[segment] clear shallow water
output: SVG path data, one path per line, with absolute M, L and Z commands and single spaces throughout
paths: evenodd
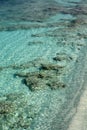
M 81 86 L 83 82 L 80 73 L 83 77 L 84 74 L 82 62 L 85 64 L 85 58 L 83 58 L 86 54 L 86 44 L 87 40 L 86 35 L 87 31 L 86 26 L 87 21 L 86 14 L 87 14 L 85 1 L 74 1 L 46 0 L 44 1 L 40 0 L 36 1 L 32 0 L 21 0 L 9 1 L 2 0 L 4 1 L 0 1 L 0 71 L 0 129 L 3 130 L 26 130 L 24 129 L 31 130 L 66 130 L 68 125 L 68 117 L 66 123 L 61 121 L 66 119 L 66 115 L 63 113 L 69 110 L 73 107 L 73 105 L 69 106 L 76 93 Z M 28 83 L 24 82 L 27 81 L 26 74 L 28 78 Z M 41 69 L 41 65 L 46 65 L 45 68 L 43 66 Z M 58 69 L 54 66 L 60 66 Z M 77 80 L 82 82 L 76 82 Z M 51 76 L 49 79 L 49 75 Z M 27 73 L 32 72 L 29 74 Z

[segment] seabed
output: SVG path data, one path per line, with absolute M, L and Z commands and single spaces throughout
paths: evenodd
M 10 1 L 12 0 L 2 1 L 0 0 L 0 130 L 67 130 L 72 119 L 76 112 L 77 105 L 84 90 L 84 84 L 85 76 L 87 72 L 87 26 L 87 4 L 86 0 L 38 0 L 20 0 Z

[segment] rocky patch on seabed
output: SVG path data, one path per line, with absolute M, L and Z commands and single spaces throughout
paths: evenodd
M 18 76 L 23 78 L 23 80 L 22 80 L 25 85 L 28 86 L 28 87 L 31 91 L 38 90 L 42 88 L 45 89 L 43 88 L 50 87 L 52 89 L 56 89 L 60 87 L 63 88 L 67 86 L 63 83 L 64 82 L 59 81 L 59 77 L 57 76 L 60 76 L 63 70 L 64 66 L 58 65 L 56 65 L 51 63 L 49 64 L 41 64 L 41 66 L 40 66 L 38 71 L 36 72 L 28 73 L 22 74 L 24 73 L 16 73 L 15 76 Z
M 22 93 L 19 94 L 18 92 L 18 94 L 16 93 L 12 94 L 6 94 L 0 97 L 0 129 L 3 130 L 7 129 L 11 130 L 22 129 L 30 129 L 30 126 L 32 122 L 33 118 L 35 118 L 35 117 L 38 113 L 36 111 L 34 106 L 33 105 L 29 105 L 28 97 L 26 96 Z

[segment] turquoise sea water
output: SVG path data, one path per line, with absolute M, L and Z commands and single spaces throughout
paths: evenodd
M 85 65 L 86 63 L 85 59 L 86 55 L 87 30 L 86 26 L 87 22 L 87 8 L 86 1 L 76 0 L 36 0 L 0 0 L 0 130 L 63 130 L 67 130 L 70 121 L 75 112 L 72 108 L 76 106 L 79 99 L 79 96 L 83 90 L 82 87 L 84 80 Z M 72 113 L 70 116 L 70 112 Z

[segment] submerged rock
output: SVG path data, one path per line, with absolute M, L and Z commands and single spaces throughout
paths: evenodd
M 14 74 L 14 76 L 23 77 L 35 77 L 43 79 L 47 79 L 51 77 L 51 75 L 50 75 L 45 71 L 39 71 L 35 72 L 23 73 L 22 72 Z
M 36 44 L 34 45 L 39 44 L 43 44 L 43 42 L 41 41 L 31 41 L 33 42 L 28 42 L 28 45 L 33 45 Z
M 59 83 L 58 84 L 56 80 L 55 82 L 56 77 L 58 80 L 58 78 L 62 73 L 63 75 L 63 71 L 65 66 L 51 63 L 47 63 L 43 64 L 45 63 L 40 63 L 40 66 L 38 66 L 38 71 L 33 72 L 29 72 L 25 73 L 21 72 L 14 74 L 15 78 L 17 76 L 22 78 L 22 83 L 24 84 L 32 91 L 43 89 L 46 89 L 44 88 L 48 87 L 52 88 L 52 84 L 56 84 L 54 86 L 54 88 L 60 88 L 58 87 Z M 51 82 L 49 85 L 48 83 L 51 81 Z
M 59 54 L 53 58 L 53 60 L 58 61 L 66 60 L 67 58 L 68 57 L 64 54 Z
M 46 86 L 47 79 L 48 81 L 51 77 L 52 79 L 52 77 L 46 74 L 41 72 L 42 73 L 33 74 L 29 75 L 23 79 L 23 83 L 32 91 L 39 90 L 43 88 L 43 90 Z
M 30 77 L 24 79 L 24 81 L 25 85 L 29 87 L 29 89 L 33 91 L 34 90 L 38 89 L 39 85 L 38 84 L 39 80 L 38 79 L 33 77 L 32 79 L 32 77 L 28 78 Z
M 51 63 L 49 64 L 41 64 L 41 68 L 39 69 L 44 70 L 57 70 L 61 68 L 64 68 L 64 66 L 60 65 L 56 65 Z
M 2 101 L 0 101 L 0 114 L 4 115 L 7 114 L 11 113 L 13 110 L 13 106 L 12 102 Z
M 28 96 L 23 94 L 24 93 L 12 93 L 4 95 L 4 99 L 5 97 L 7 98 L 3 101 L 4 100 L 0 100 L 0 126 L 1 130 L 3 129 L 4 130 L 5 126 L 8 130 L 14 130 L 19 129 L 23 130 L 24 129 L 30 129 L 30 124 L 31 126 L 32 121 L 38 113 L 39 112 L 34 109 L 36 109 L 35 106 L 34 106 L 30 104 L 29 104 L 28 100 Z M 3 99 L 3 97 L 0 97 L 0 99 Z
M 78 18 L 78 19 L 71 20 L 68 26 L 69 27 L 75 27 L 86 23 L 85 22 L 83 19 Z
M 38 72 L 33 73 L 35 72 L 31 73 L 27 73 L 23 75 L 24 74 L 20 75 L 22 74 L 18 74 L 18 76 L 23 78 L 22 83 L 23 83 L 32 91 L 43 89 L 45 89 L 47 85 L 48 86 L 51 88 L 53 87 L 54 88 L 59 88 L 60 86 L 64 87 L 64 85 L 59 83 L 57 80 L 55 82 L 56 77 L 58 80 L 58 77 L 59 73 L 62 74 L 60 72 L 58 73 L 57 73 L 53 71 L 49 70 L 45 71 L 47 70 Z
M 53 57 L 53 60 L 57 62 L 57 61 L 61 62 L 64 61 L 68 61 L 66 62 L 73 60 L 73 57 L 70 55 L 68 55 L 64 53 L 57 53 L 55 57 Z
M 64 88 L 67 86 L 63 83 L 59 81 L 57 81 L 53 80 L 55 81 L 50 81 L 46 84 L 52 89 L 63 88 Z

